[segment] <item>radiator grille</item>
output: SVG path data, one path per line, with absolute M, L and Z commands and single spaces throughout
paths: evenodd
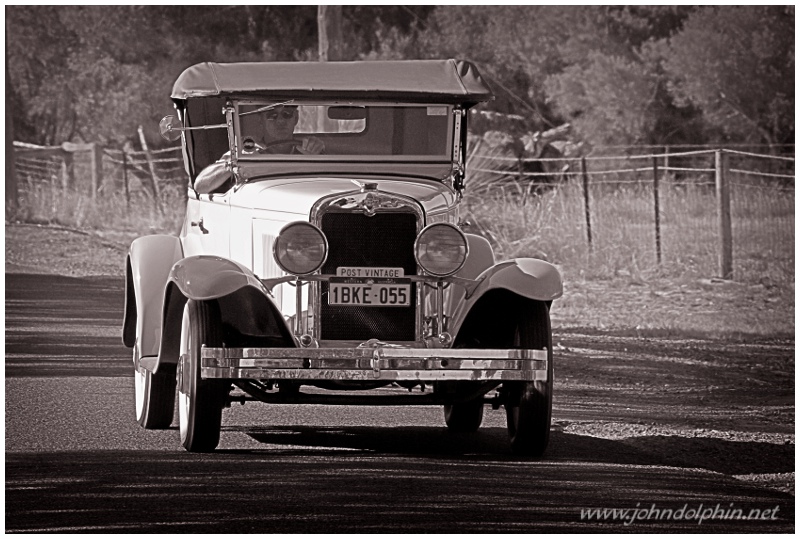
M 370 217 L 360 213 L 330 212 L 322 216 L 321 227 L 329 242 L 329 255 L 322 269 L 322 274 L 335 274 L 337 267 L 345 266 L 364 267 L 402 267 L 406 275 L 416 275 L 416 262 L 412 251 L 417 232 L 416 214 L 410 213 L 379 213 Z M 320 337 L 324 340 L 368 340 L 373 338 L 386 341 L 415 341 L 416 300 L 416 284 L 411 284 L 411 307 L 379 307 L 333 306 L 328 305 L 329 284 L 322 282 L 320 308 Z

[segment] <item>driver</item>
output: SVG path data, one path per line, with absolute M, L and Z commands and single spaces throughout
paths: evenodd
M 295 154 L 318 155 L 325 151 L 324 143 L 317 138 L 312 136 L 294 138 L 294 131 L 299 119 L 298 106 L 279 106 L 264 112 L 264 137 L 256 143 L 257 153 L 274 154 Z M 195 181 L 194 187 L 196 192 L 200 194 L 206 194 L 212 192 L 221 186 L 231 178 L 229 151 L 221 159 L 203 169 Z
M 299 119 L 298 106 L 282 105 L 269 110 L 264 113 L 264 137 L 261 143 L 262 148 L 261 153 L 277 154 L 298 153 L 310 155 L 316 155 L 324 152 L 324 144 L 317 137 L 306 137 L 294 138 L 294 131 Z

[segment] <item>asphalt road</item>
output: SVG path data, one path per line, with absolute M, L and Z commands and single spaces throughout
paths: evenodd
M 488 410 L 483 428 L 476 435 L 452 435 L 444 427 L 439 407 L 352 407 L 237 405 L 224 413 L 221 450 L 209 455 L 188 454 L 180 449 L 177 430 L 143 431 L 133 420 L 133 387 L 129 351 L 121 345 L 122 279 L 76 278 L 39 275 L 6 274 L 5 396 L 6 400 L 6 532 L 62 533 L 66 532 L 295 533 L 358 532 L 481 533 L 568 532 L 794 532 L 794 496 L 733 478 L 734 465 L 724 456 L 756 452 L 779 467 L 762 466 L 765 471 L 793 471 L 793 446 L 711 440 L 702 461 L 675 461 L 618 440 L 566 432 L 560 427 L 582 410 L 556 395 L 554 430 L 545 460 L 519 460 L 508 453 L 503 410 Z M 668 452 L 697 448 L 682 438 L 656 437 Z M 588 517 L 587 509 L 629 510 L 604 519 Z M 756 519 L 724 519 L 737 511 Z M 613 419 L 616 410 L 608 408 L 601 412 Z

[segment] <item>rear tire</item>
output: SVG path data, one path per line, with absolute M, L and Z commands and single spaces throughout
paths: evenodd
M 217 447 L 220 437 L 222 411 L 230 385 L 227 381 L 215 380 L 202 380 L 200 376 L 201 346 L 217 347 L 222 345 L 220 315 L 216 303 L 189 300 L 184 309 L 181 329 L 180 360 L 179 371 L 183 380 L 178 389 L 180 437 L 182 446 L 189 452 L 211 452 Z
M 138 359 L 134 350 L 135 409 L 137 424 L 146 429 L 165 429 L 171 425 L 174 413 L 175 404 L 176 382 L 174 375 L 163 373 L 153 373 L 145 369 L 138 370 Z
M 521 313 L 515 337 L 514 348 L 547 350 L 547 381 L 513 382 L 504 384 L 507 394 L 506 412 L 508 430 L 512 452 L 519 456 L 541 457 L 545 451 L 549 442 L 552 408 L 553 380 L 552 337 L 548 307 L 542 303 L 535 303 L 530 307 L 526 305 Z
M 476 432 L 482 423 L 484 412 L 484 403 L 482 398 L 471 401 L 449 405 L 444 405 L 444 414 L 447 427 L 453 432 L 468 433 Z

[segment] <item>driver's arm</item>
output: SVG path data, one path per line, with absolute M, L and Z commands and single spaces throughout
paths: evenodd
M 202 170 L 197 177 L 194 184 L 195 191 L 199 194 L 207 194 L 222 186 L 225 182 L 231 178 L 232 174 L 229 160 L 224 158 L 214 163 L 213 163 Z

